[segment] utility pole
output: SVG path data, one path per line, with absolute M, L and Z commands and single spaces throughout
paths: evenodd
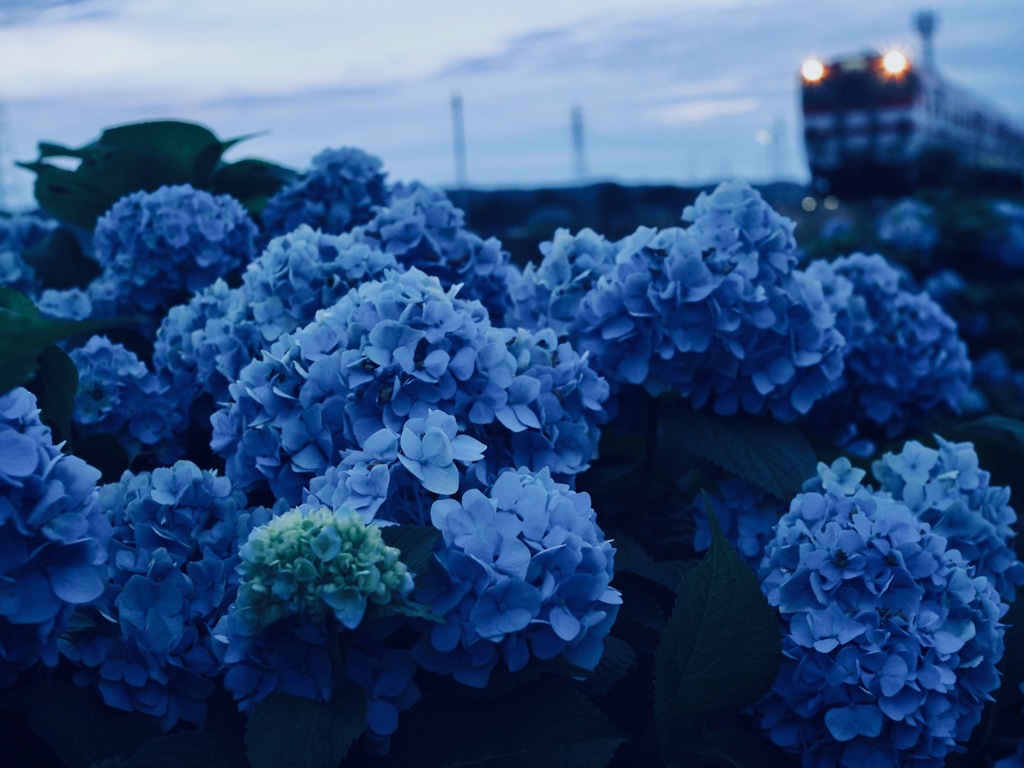
M 461 94 L 457 92 L 451 96 L 452 127 L 453 133 L 456 188 L 463 191 L 467 186 L 467 171 L 463 102 Z
M 937 14 L 933 11 L 927 10 L 917 13 L 914 17 L 914 25 L 922 40 L 922 55 L 923 65 L 930 70 L 935 70 L 935 64 L 933 40 L 937 25 Z
M 584 120 L 582 108 L 577 105 L 571 108 L 571 136 L 573 152 L 573 174 L 577 181 L 585 180 L 587 173 L 584 138 Z

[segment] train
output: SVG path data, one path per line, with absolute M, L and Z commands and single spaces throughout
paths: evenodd
M 945 80 L 924 55 L 919 65 L 901 51 L 870 51 L 826 61 L 811 59 L 804 62 L 799 75 L 804 144 L 814 192 L 833 194 L 905 194 L 923 186 L 984 185 L 1019 191 L 1024 187 L 1024 129 L 974 94 Z

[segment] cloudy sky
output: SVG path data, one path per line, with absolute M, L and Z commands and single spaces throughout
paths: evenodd
M 38 140 L 77 145 L 90 142 L 107 126 L 146 119 L 173 118 L 202 122 L 223 138 L 262 132 L 231 150 L 229 159 L 257 156 L 302 169 L 324 147 L 357 146 L 381 157 L 393 180 L 418 179 L 445 187 L 455 182 L 450 104 L 454 92 L 463 99 L 469 184 L 482 187 L 558 185 L 577 182 L 570 135 L 570 110 L 582 109 L 587 178 L 624 182 L 706 183 L 728 176 L 805 179 L 795 77 L 803 58 L 896 47 L 913 55 L 918 46 L 910 21 L 921 2 L 867 3 L 839 0 L 646 0 L 617 0 L 379 0 L 289 0 L 280 4 L 246 0 L 0 0 L 0 191 L 11 208 L 29 201 L 32 175 L 12 166 L 12 161 L 34 159 Z M 931 0 L 940 17 L 936 47 L 939 69 L 1024 123 L 1024 3 L 1020 0 Z

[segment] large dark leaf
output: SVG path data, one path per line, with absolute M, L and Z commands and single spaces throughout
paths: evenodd
M 207 188 L 224 151 L 238 140 L 221 142 L 208 128 L 192 123 L 168 120 L 135 123 L 109 128 L 95 141 L 80 148 L 70 148 L 47 142 L 39 143 L 40 156 L 36 161 L 17 164 L 37 174 L 35 194 L 39 206 L 61 221 L 90 230 L 94 227 L 96 220 L 124 195 L 139 191 L 152 191 L 164 185 L 187 184 L 200 188 Z M 77 168 L 71 170 L 49 161 L 60 156 L 80 160 Z
M 128 759 L 141 745 L 161 734 L 156 719 L 135 712 L 129 713 L 107 707 L 92 690 L 67 683 L 36 683 L 19 690 L 8 701 L 7 705 L 26 713 L 31 730 L 50 746 L 68 768 L 87 768 L 113 758 Z
M 766 690 L 773 680 L 781 660 L 781 639 L 777 618 L 764 597 L 754 574 L 729 545 L 710 508 L 708 514 L 712 532 L 712 547 L 699 564 L 682 578 L 677 592 L 676 603 L 664 630 L 655 659 L 656 712 L 660 738 L 666 757 L 691 748 L 677 742 L 691 716 L 717 708 L 751 703 Z
M 268 199 L 281 189 L 284 185 L 297 178 L 299 174 L 293 170 L 262 160 L 249 158 L 230 163 L 223 163 L 216 170 L 212 180 L 210 191 L 219 194 L 228 194 L 241 201 L 250 213 L 257 214 L 262 213 Z
M 244 765 L 244 760 L 239 747 L 231 742 L 225 735 L 208 731 L 187 731 L 165 735 L 145 743 L 121 768 L 238 768 Z
M 351 745 L 365 730 L 366 700 L 362 690 L 355 686 L 349 685 L 336 692 L 331 702 L 323 703 L 280 693 L 271 694 L 257 705 L 246 731 L 246 750 L 251 768 L 336 768 L 347 753 Z
M 628 535 L 616 532 L 613 537 L 616 551 L 615 558 L 615 574 L 630 573 L 657 584 L 674 593 L 678 587 L 680 579 L 687 570 L 687 566 L 682 560 L 655 561 L 639 542 Z
M 42 419 L 52 430 L 54 444 L 70 440 L 75 399 L 78 386 L 78 373 L 73 361 L 64 351 L 54 344 L 50 344 L 43 349 L 37 359 L 38 368 L 35 377 L 29 384 L 27 388 L 35 394 Z
M 735 729 L 727 729 L 712 733 L 702 739 L 703 747 L 699 754 L 705 761 L 705 765 L 722 766 L 729 768 L 793 768 L 794 763 L 774 745 L 753 732 Z
M 105 129 L 97 143 L 103 146 L 135 151 L 156 158 L 156 167 L 162 175 L 161 184 L 190 184 L 203 187 L 207 186 L 223 152 L 241 139 L 222 142 L 207 128 L 197 124 L 180 121 L 163 120 L 128 124 Z
M 101 273 L 101 267 L 93 260 L 85 256 L 82 250 L 79 239 L 74 232 L 64 225 L 55 229 L 39 244 L 23 253 L 23 258 L 34 270 L 42 282 L 44 288 L 65 289 L 77 287 L 83 288 Z
M 423 701 L 404 715 L 385 765 L 424 768 L 551 768 L 600 768 L 608 763 L 623 738 L 611 722 L 582 695 L 557 683 L 544 683 L 511 692 L 505 696 L 487 699 L 460 697 L 450 688 L 445 696 Z
M 43 317 L 29 298 L 18 292 L 5 287 L 0 287 L 0 395 L 30 381 L 36 373 L 40 357 L 49 345 L 58 340 L 112 325 L 117 321 L 107 320 L 68 321 Z
M 440 534 L 438 530 L 432 526 L 409 524 L 381 527 L 382 538 L 387 545 L 396 548 L 401 552 L 400 559 L 414 575 L 422 572 L 427 566 L 433 554 L 434 545 Z
M 664 439 L 670 449 L 682 449 L 708 460 L 734 474 L 753 482 L 786 503 L 801 490 L 803 482 L 815 474 L 817 459 L 813 449 L 798 429 L 792 425 L 740 416 L 725 417 L 690 409 L 681 404 L 670 412 Z

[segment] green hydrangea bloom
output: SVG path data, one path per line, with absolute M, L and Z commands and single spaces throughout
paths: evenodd
M 363 619 L 368 603 L 386 605 L 407 595 L 414 585 L 406 565 L 399 560 L 401 551 L 384 543 L 379 527 L 365 524 L 357 513 L 344 510 L 336 513 L 327 508 L 303 505 L 287 512 L 254 529 L 240 550 L 241 562 L 237 568 L 241 577 L 236 604 L 236 618 L 256 632 L 290 615 L 304 614 L 316 623 L 333 614 L 345 628 L 355 629 Z

